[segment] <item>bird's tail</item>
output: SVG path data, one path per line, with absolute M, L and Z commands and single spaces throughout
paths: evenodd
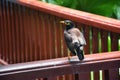
M 79 47 L 76 51 L 77 53 L 77 57 L 78 55 L 79 60 L 83 60 L 84 59 L 84 55 L 83 50 L 80 50 Z

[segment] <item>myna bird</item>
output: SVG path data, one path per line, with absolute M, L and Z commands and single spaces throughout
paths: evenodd
M 69 49 L 73 54 L 78 56 L 79 60 L 83 60 L 84 59 L 84 55 L 83 50 L 85 44 L 86 46 L 86 42 L 85 39 L 83 35 L 78 28 L 75 28 L 75 26 L 74 22 L 73 22 L 70 20 L 63 20 L 65 21 L 60 21 L 60 23 L 65 24 L 66 28 L 64 31 L 64 36 L 67 46 Z M 68 58 L 70 61 L 70 57 L 68 53 Z

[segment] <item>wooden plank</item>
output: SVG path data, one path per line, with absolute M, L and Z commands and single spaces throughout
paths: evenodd
M 46 37 L 45 26 L 45 22 L 46 22 L 44 18 L 44 16 L 45 18 L 44 13 L 42 13 L 41 17 L 42 23 L 42 27 L 41 25 L 42 29 L 42 32 L 40 32 L 44 35 L 40 37 L 42 38 L 43 51 L 42 54 L 43 55 L 43 59 L 47 59 L 46 55 L 47 57 L 46 48 Z
M 112 68 L 114 69 L 105 70 L 104 73 L 105 77 L 104 75 L 104 80 L 119 80 L 120 79 L 119 74 L 119 68 Z M 113 73 L 114 73 L 114 74 L 113 75 Z
M 107 70 L 110 69 L 119 68 L 120 66 L 120 52 L 118 51 L 116 52 L 111 52 L 107 53 L 99 54 L 86 55 L 85 57 L 86 57 L 84 61 L 77 61 L 77 57 L 71 57 L 75 60 L 72 62 L 70 62 L 66 59 L 68 58 L 60 58 L 48 60 L 39 61 L 24 63 L 9 65 L 8 66 L 0 67 L 1 68 L 0 71 L 0 79 L 3 80 L 3 79 L 5 80 L 9 78 L 9 77 L 13 77 L 11 78 L 17 80 L 22 80 L 26 78 L 27 79 L 28 77 L 27 76 L 32 79 L 40 77 L 47 77 L 45 76 L 49 77 L 61 75 L 66 74 L 72 74 L 70 73 L 74 74 L 77 73 L 88 72 L 92 70 L 94 71 L 99 70 L 105 70 L 103 69 Z M 24 78 L 22 77 L 19 76 L 24 76 Z M 105 57 L 102 56 L 104 55 Z M 5 74 L 8 73 L 7 75 Z
M 12 62 L 13 56 L 12 58 L 13 54 L 13 50 L 12 45 L 13 47 L 12 37 L 13 39 L 12 34 L 12 29 L 11 31 L 13 23 L 12 14 L 12 10 L 11 5 L 12 5 L 9 1 L 8 6 L 8 16 L 9 20 L 8 21 L 10 22 L 7 22 L 11 24 L 7 24 L 10 26 L 8 26 L 8 30 L 9 36 L 8 34 L 9 40 L 8 38 L 9 44 L 8 43 L 9 47 L 9 58 L 8 56 L 9 60 L 8 63 L 14 63 Z
M 93 53 L 98 53 L 99 51 L 99 36 L 98 38 L 99 32 L 100 30 L 97 28 L 92 28 L 92 53 L 95 54 Z
M 36 35 L 34 34 L 36 34 L 35 31 L 35 27 L 37 26 L 34 26 L 34 15 L 33 17 L 34 13 L 33 15 L 34 11 L 35 10 L 29 9 L 29 17 L 30 21 L 29 28 L 29 34 L 28 32 L 29 38 L 29 42 L 30 48 L 29 46 L 30 50 L 30 61 L 34 61 L 35 57 L 35 55 L 33 54 L 35 51 L 35 39 Z M 44 46 L 43 45 L 43 47 L 44 47 Z M 44 52 L 44 54 L 45 54 L 45 53 Z M 35 36 L 34 36 L 34 35 L 35 35 Z
M 6 60 L 7 54 L 7 50 L 6 46 L 7 46 L 6 40 L 7 36 L 6 31 L 7 24 L 6 23 L 6 12 L 5 14 L 6 10 L 6 5 L 5 7 L 6 2 L 4 1 L 2 1 L 2 11 L 3 13 L 2 14 L 3 18 L 2 16 L 3 24 L 2 22 L 3 26 L 3 47 L 2 45 L 3 49 L 3 53 L 4 55 L 3 59 Z
M 12 45 L 13 51 L 11 56 L 13 59 L 12 58 L 13 63 L 16 63 L 16 35 L 17 37 L 16 29 L 16 25 L 15 21 L 16 23 L 15 14 L 15 4 L 13 3 L 11 4 L 12 8 L 12 14 L 11 14 L 13 22 L 12 23 L 12 30 L 11 28 L 12 36 Z
M 4 22 L 4 28 L 5 32 L 4 30 L 4 35 L 5 39 L 4 37 L 5 44 L 4 42 L 5 48 L 5 54 L 4 52 L 5 56 L 5 61 L 9 61 L 7 60 L 8 56 L 8 40 L 7 42 L 8 38 L 7 35 L 8 37 L 8 30 L 7 25 L 8 27 L 7 16 L 7 2 L 5 1 L 3 1 L 4 13 L 4 20 L 3 18 Z
M 45 54 L 44 50 L 45 52 L 43 42 L 44 42 L 44 38 L 42 37 L 44 37 L 43 30 L 44 25 L 43 20 L 43 15 L 40 11 L 39 13 L 39 29 L 40 27 L 39 32 L 40 37 L 39 35 L 39 37 L 40 41 L 39 39 L 40 43 L 39 41 L 40 49 L 40 59 L 43 60 L 44 58 L 44 52 Z
M 93 53 L 98 53 L 99 51 L 99 38 L 98 37 L 99 33 L 99 29 L 95 28 L 92 28 L 92 53 L 95 54 Z M 94 71 L 94 80 L 99 80 L 100 76 L 99 75 L 99 71 Z
M 1 58 L 4 59 L 3 55 L 4 57 L 4 36 L 3 38 L 4 34 L 4 30 L 3 17 L 3 5 L 2 0 L 0 2 L 1 6 L 0 4 L 1 10 L 0 14 L 1 12 L 1 25 L 0 23 L 1 27 L 0 25 L 1 35 Z
M 101 51 L 103 52 L 107 52 L 108 50 L 108 32 L 104 30 L 101 30 Z M 105 71 L 102 71 L 103 80 L 107 80 L 105 78 L 107 74 L 107 70 L 103 70 Z
M 42 45 L 40 44 L 41 42 L 41 34 L 40 36 L 41 32 L 40 30 L 41 28 L 40 29 L 41 25 L 40 27 L 41 23 L 39 20 L 40 20 L 40 16 L 39 11 L 36 11 L 35 21 L 36 23 L 36 28 L 37 40 L 36 48 L 37 54 L 37 60 L 40 60 L 41 58 L 41 53 L 42 55 L 41 49 Z
M 29 9 L 23 6 L 19 6 L 19 11 L 20 15 L 19 13 L 19 19 L 21 24 L 20 29 L 20 36 L 18 36 L 22 38 L 22 41 L 20 41 L 20 44 L 24 44 L 23 43 L 25 44 L 23 46 L 21 45 L 21 48 L 20 49 L 19 49 L 22 54 L 24 54 L 24 59 L 21 58 L 21 61 L 26 62 L 31 61 L 31 56 L 33 56 L 29 53 L 31 53 L 31 48 L 32 50 L 31 46 L 30 37 L 31 37 L 29 33 L 31 33 L 30 29 L 31 27 L 30 28 L 31 24 Z M 24 48 L 23 50 L 22 48 L 22 46 Z M 22 14 L 23 13 L 25 14 Z M 22 53 L 21 51 L 22 50 Z
M 0 2 L 0 35 L 2 38 L 2 30 L 1 32 L 2 24 L 2 16 L 1 18 L 2 14 L 2 8 L 1 7 L 2 3 L 1 2 L 2 0 Z M 0 57 L 1 59 L 2 57 L 2 46 L 0 45 L 0 54 L 1 52 Z M 2 41 L 2 39 L 0 37 L 0 44 L 3 44 L 1 43 Z
M 19 27 L 20 25 L 19 30 L 19 35 L 20 33 L 19 38 L 20 36 L 19 40 L 20 38 L 20 43 L 19 41 L 20 45 L 19 52 L 20 54 L 18 58 L 19 61 L 20 59 L 20 62 L 24 62 L 24 53 L 23 55 L 24 51 L 23 50 L 25 49 L 23 45 L 24 45 L 23 42 L 24 31 L 23 26 L 24 28 L 23 21 L 24 21 L 23 16 L 23 10 L 22 12 L 23 7 L 21 6 L 19 6 Z M 25 14 L 25 13 L 24 12 L 24 14 Z M 26 24 L 27 24 L 27 23 L 26 22 Z
M 62 47 L 61 42 L 61 26 L 57 25 L 59 24 L 58 18 L 57 20 L 57 17 L 55 17 L 55 22 L 54 20 L 55 24 L 55 30 L 56 34 L 55 32 L 56 40 L 56 53 L 57 57 L 56 55 L 57 59 L 58 57 L 62 57 L 61 50 L 61 45 Z
M 115 33 L 111 33 L 111 50 L 113 51 L 117 51 L 118 49 L 119 42 L 118 44 L 119 37 L 119 34 Z
M 48 14 L 44 13 L 44 19 L 45 17 L 44 21 L 45 27 L 44 31 L 45 29 L 46 42 L 46 46 L 45 51 L 46 49 L 46 56 L 45 54 L 46 58 L 46 59 L 50 59 L 50 55 L 52 54 L 51 51 L 51 47 L 53 46 L 50 46 L 52 36 L 51 38 L 50 35 L 50 31 L 51 25 L 50 27 L 51 22 L 50 19 L 49 21 L 50 17 Z M 51 31 L 52 31 L 52 30 L 51 29 Z M 53 41 L 54 41 L 54 40 L 53 39 Z
M 109 69 L 109 80 L 120 80 L 119 72 L 119 68 L 114 68 L 116 69 Z M 114 74 L 113 75 L 113 73 L 114 73 Z
M 107 52 L 108 50 L 108 32 L 107 31 L 101 30 L 101 40 L 102 52 Z
M 50 15 L 52 16 L 49 15 L 50 19 L 49 20 L 49 26 L 50 24 L 49 29 L 49 33 L 50 43 L 50 47 L 49 45 L 51 53 L 50 55 L 51 57 L 50 56 L 51 59 L 56 57 L 56 53 L 55 48 L 56 50 L 55 41 L 55 27 L 57 26 L 54 26 L 55 22 L 55 20 L 54 16 Z
M 47 80 L 57 80 L 57 77 L 48 77 Z
M 84 31 L 84 34 L 86 41 L 87 44 L 84 49 L 85 54 L 89 54 L 90 52 L 90 27 L 89 27 L 85 25 L 84 29 L 83 27 Z
M 90 72 L 85 73 L 87 72 L 83 72 L 78 75 L 78 78 L 74 79 L 76 80 L 82 80 L 80 79 L 84 80 L 82 79 L 86 80 L 90 80 Z
M 47 26 L 45 26 L 47 24 L 45 23 L 45 18 L 44 19 L 45 16 L 43 12 L 41 16 L 42 17 L 42 22 L 43 22 L 42 30 L 43 30 L 43 36 L 42 37 L 43 38 L 43 41 L 42 42 L 43 42 L 43 50 L 44 50 L 44 56 L 43 59 L 47 59 L 47 53 L 46 53 L 46 48 L 48 47 L 46 45 L 48 45 L 46 44 L 46 36 L 47 36 L 46 30 L 49 30 L 45 28 Z M 45 30 L 46 29 L 46 30 Z M 43 54 L 43 53 L 42 54 Z
M 10 17 L 11 13 L 10 9 L 11 10 L 10 8 L 10 4 L 12 3 L 8 2 L 7 11 L 8 23 L 8 54 L 9 52 L 8 56 L 8 60 L 9 58 L 8 63 L 11 63 L 11 55 L 12 53 L 11 44 L 12 46 L 11 41 L 12 43 L 11 34 L 11 15 Z
M 20 51 L 19 53 L 20 49 L 19 51 L 20 47 L 20 46 L 19 42 L 20 44 L 19 39 L 20 41 L 19 34 L 19 26 L 20 28 L 19 23 L 18 12 L 18 8 L 17 4 L 14 4 L 14 8 L 15 14 L 14 15 L 15 19 L 14 17 L 15 21 L 14 23 L 15 25 L 15 32 L 14 30 L 15 34 L 15 54 L 14 52 L 15 56 L 15 62 L 13 63 L 19 63 L 20 61 L 19 62 L 20 58 L 19 60 Z
M 31 32 L 32 34 L 31 35 L 32 39 L 31 37 L 32 43 L 32 50 L 33 48 L 32 55 L 33 59 L 31 60 L 33 61 L 37 60 L 37 55 L 38 57 L 37 52 L 36 48 L 37 50 L 38 40 L 37 27 L 36 21 L 36 17 L 37 15 L 35 10 L 31 10 L 31 15 L 32 13 L 31 18 Z M 25 16 L 24 17 L 25 19 Z M 24 24 L 25 24 L 25 23 L 24 22 Z M 33 53 L 34 53 L 34 54 L 33 55 Z

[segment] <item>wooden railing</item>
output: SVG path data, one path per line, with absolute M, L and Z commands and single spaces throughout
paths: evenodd
M 119 41 L 120 37 L 120 21 L 118 20 L 113 19 L 100 16 L 84 12 L 58 6 L 41 2 L 36 0 L 0 0 L 0 58 L 4 60 L 10 64 L 21 63 L 33 61 L 50 59 L 57 58 L 66 57 L 68 52 L 66 45 L 65 45 L 63 33 L 64 27 L 62 27 L 59 23 L 60 20 L 67 19 L 73 20 L 76 24 L 76 28 L 77 26 L 83 33 L 85 37 L 87 44 L 84 50 L 85 54 L 92 54 L 96 53 L 107 52 L 118 51 L 120 47 Z M 88 80 L 90 79 L 90 70 L 88 73 L 82 74 L 81 75 L 81 79 Z M 94 80 L 99 80 L 100 75 L 99 73 L 101 72 L 95 70 L 94 75 Z M 72 80 L 72 75 L 68 75 L 64 77 L 67 80 Z M 107 74 L 108 71 L 103 71 L 103 77 L 102 77 L 104 80 L 104 74 Z M 60 80 L 64 79 L 63 77 L 59 77 L 58 80 Z M 117 69 L 116 68 L 115 72 L 119 70 Z
M 57 76 L 60 76 L 70 74 L 74 75 L 76 74 L 79 76 L 77 77 L 74 77 L 75 80 L 81 80 L 81 78 L 78 78 L 82 75 L 79 73 L 85 73 L 91 71 L 108 70 L 108 74 L 109 75 L 105 76 L 105 80 L 118 80 L 119 75 L 114 75 L 117 73 L 117 74 L 119 73 L 120 61 L 120 51 L 118 52 L 114 52 L 101 54 L 97 54 L 87 55 L 85 56 L 85 60 L 81 61 L 79 61 L 76 57 L 72 57 L 71 61 L 67 61 L 69 60 L 66 58 L 51 59 L 49 60 L 37 61 L 25 63 L 15 64 L 2 67 L 1 66 L 0 73 L 0 80 L 39 80 L 36 78 L 43 78 L 49 80 L 57 80 Z M 114 68 L 115 68 L 119 69 L 116 71 L 116 73 L 111 73 Z

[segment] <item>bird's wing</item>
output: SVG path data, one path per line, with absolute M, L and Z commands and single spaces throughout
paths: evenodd
M 86 45 L 86 42 L 84 37 L 82 33 L 80 31 L 80 36 L 78 36 L 78 39 L 81 45 Z
M 70 33 L 68 33 L 65 29 L 64 34 L 64 35 L 66 42 L 72 42 L 72 38 Z
M 76 52 L 74 50 L 74 44 L 72 43 L 73 41 L 73 36 L 70 34 L 72 33 L 70 33 L 65 30 L 64 33 L 64 35 L 67 46 L 71 52 L 75 55 L 76 55 Z
M 85 39 L 83 35 L 80 31 L 80 30 L 76 28 L 72 28 L 74 29 L 70 29 L 68 32 L 71 34 L 72 40 L 73 45 L 75 43 L 79 43 L 81 45 L 86 45 L 86 43 Z

